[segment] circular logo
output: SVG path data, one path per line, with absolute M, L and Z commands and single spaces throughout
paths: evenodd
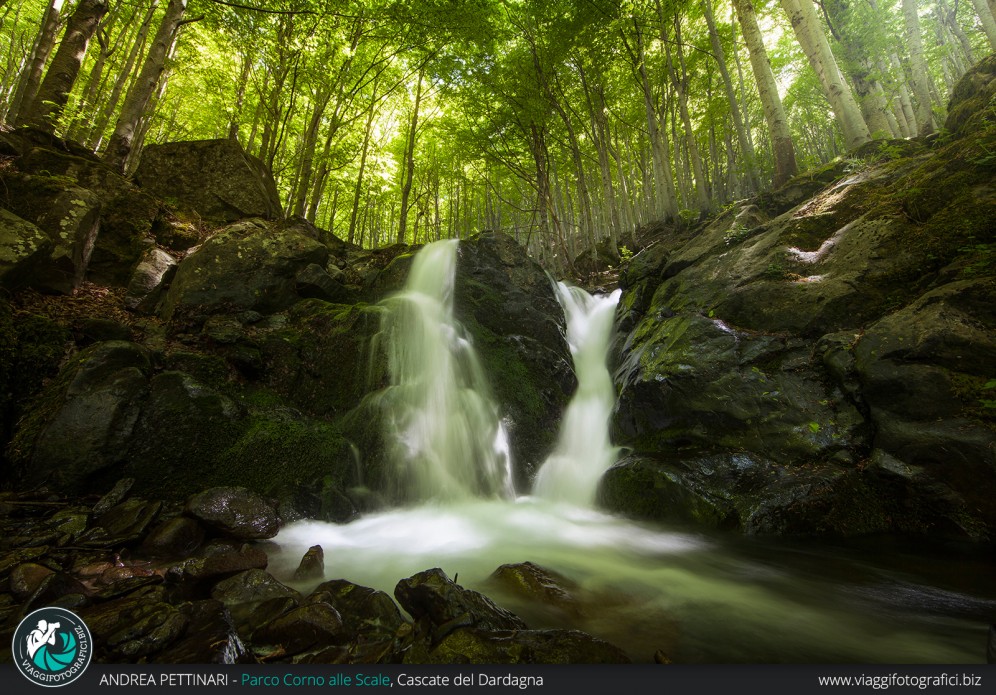
M 48 607 L 33 611 L 21 621 L 14 633 L 12 649 L 15 664 L 20 672 L 31 681 L 44 687 L 56 687 L 66 685 L 80 677 L 88 666 L 92 656 L 92 639 L 89 629 L 77 615 L 63 608 Z

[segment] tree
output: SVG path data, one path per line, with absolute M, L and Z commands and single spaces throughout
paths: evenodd
M 157 87 L 166 64 L 166 60 L 173 46 L 187 6 L 187 0 L 169 0 L 166 10 L 139 75 L 127 93 L 114 132 L 109 141 L 104 157 L 105 163 L 123 173 L 131 155 L 142 118 Z
M 90 41 L 108 9 L 107 0 L 80 0 L 69 20 L 63 37 L 34 99 L 27 107 L 23 120 L 49 133 L 53 133 L 77 78 Z
M 848 148 L 855 148 L 869 141 L 871 137 L 858 105 L 848 85 L 843 81 L 841 73 L 815 12 L 813 0 L 780 0 L 791 22 L 798 41 L 818 78 L 843 133 Z
M 778 93 L 777 86 L 753 7 L 752 0 L 733 0 L 739 22 L 747 44 L 752 68 L 769 131 L 774 159 L 774 171 L 773 184 L 778 187 L 797 173 L 797 167 L 794 143 L 782 103 Z

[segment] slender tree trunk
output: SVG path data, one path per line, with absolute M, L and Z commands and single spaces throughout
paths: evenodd
M 907 43 L 910 61 L 913 92 L 916 99 L 916 115 L 917 135 L 922 136 L 931 134 L 934 130 L 929 81 L 923 49 L 916 0 L 903 0 L 902 4 Z
M 54 47 L 60 26 L 60 10 L 63 0 L 51 0 L 45 12 L 28 61 L 20 76 L 7 117 L 8 122 L 19 123 L 27 120 L 21 118 L 22 112 L 33 104 L 38 91 L 47 61 Z
M 90 41 L 108 9 L 107 0 L 81 0 L 68 20 L 65 33 L 58 47 L 35 98 L 25 113 L 24 121 L 29 122 L 43 130 L 53 133 L 77 78 Z
M 136 141 L 136 137 L 140 122 L 158 85 L 187 5 L 187 0 L 170 0 L 163 18 L 137 80 L 131 87 L 126 95 L 114 133 L 111 137 L 104 155 L 105 163 L 119 171 L 124 171 Z
M 795 34 L 818 78 L 844 135 L 848 148 L 853 149 L 872 139 L 859 107 L 848 85 L 842 80 L 841 73 L 831 50 L 825 34 L 816 15 L 813 0 L 780 0 L 782 5 L 790 19 Z
M 774 172 L 773 183 L 777 188 L 798 172 L 794 145 L 786 116 L 777 89 L 776 83 L 751 0 L 733 0 L 737 15 L 748 49 L 752 69 L 758 88 L 760 98 L 771 140 L 774 162 Z
M 676 12 L 674 18 L 676 52 L 678 57 L 680 73 L 676 73 L 669 55 L 668 63 L 678 95 L 679 112 L 685 132 L 687 152 L 694 178 L 694 185 L 698 211 L 708 211 L 711 207 L 708 188 L 702 160 L 692 125 L 688 108 L 688 80 L 687 71 L 682 44 L 681 23 L 681 14 Z M 659 12 L 661 12 L 660 0 L 657 0 Z M 662 39 L 666 40 L 664 33 L 662 22 Z
M 423 91 L 424 65 L 418 73 L 415 99 L 413 103 L 404 161 L 405 165 L 401 193 L 401 204 L 399 212 L 398 234 L 397 243 L 404 243 L 406 232 L 409 200 L 414 173 L 414 153 L 417 137 L 419 113 Z
M 736 95 L 726 62 L 726 58 L 717 29 L 711 0 L 704 0 L 704 6 L 705 16 L 709 30 L 710 40 L 730 107 L 730 111 L 744 163 L 743 170 L 749 182 L 749 189 L 757 192 L 759 185 L 756 170 L 755 156 L 752 143 L 747 134 L 739 102 Z
M 994 14 L 986 0 L 972 0 L 984 32 L 988 38 L 991 50 L 996 51 L 996 19 L 994 19 Z
M 642 29 L 634 16 L 634 31 L 636 38 L 636 52 L 630 55 L 636 65 L 640 86 L 643 94 L 653 169 L 654 187 L 657 194 L 653 197 L 656 217 L 673 218 L 677 216 L 676 194 L 668 152 L 661 133 L 653 99 L 653 95 L 646 66 Z
M 362 184 L 372 128 L 372 124 L 375 117 L 376 109 L 376 103 L 371 103 L 369 110 L 365 128 L 359 168 L 354 193 L 348 236 L 349 243 L 354 243 L 357 215 L 362 188 Z
M 316 93 L 315 103 L 302 146 L 301 163 L 295 197 L 293 204 L 293 215 L 304 216 L 307 196 L 312 180 L 315 149 L 317 144 L 319 130 L 331 96 L 331 91 L 323 88 Z
M 248 55 L 242 53 L 241 58 L 242 66 L 239 79 L 237 85 L 235 102 L 230 119 L 227 136 L 231 140 L 238 140 L 238 136 L 241 123 L 242 111 L 249 78 L 252 61 Z
M 134 38 L 124 65 L 119 73 L 111 92 L 98 118 L 96 118 L 85 139 L 87 144 L 95 148 L 99 145 L 112 118 L 122 95 L 132 76 L 139 58 L 144 50 L 152 20 L 158 5 L 158 0 L 152 0 L 146 12 Z

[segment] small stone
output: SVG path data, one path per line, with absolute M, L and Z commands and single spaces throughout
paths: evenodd
M 274 537 L 279 529 L 278 518 L 275 509 L 258 495 L 243 487 L 216 487 L 195 495 L 188 500 L 186 507 L 186 513 L 203 522 L 211 528 L 238 539 L 264 539 Z
M 10 591 L 18 600 L 24 600 L 38 590 L 45 579 L 55 573 L 52 569 L 36 563 L 27 562 L 17 566 L 10 574 Z
M 310 547 L 303 557 L 299 566 L 293 575 L 295 580 L 323 579 L 325 574 L 324 553 L 320 544 Z
M 264 551 L 246 544 L 238 547 L 227 545 L 213 547 L 205 557 L 191 562 L 185 565 L 184 570 L 185 574 L 198 579 L 225 576 L 251 569 L 265 569 L 268 563 L 268 557 Z
M 204 540 L 205 532 L 202 526 L 194 519 L 180 516 L 170 519 L 160 524 L 153 529 L 141 544 L 139 552 L 152 557 L 175 558 L 187 556 L 194 552 Z
M 239 341 L 243 334 L 242 324 L 237 319 L 230 316 L 220 315 L 208 317 L 203 326 L 202 333 L 209 338 L 217 343 L 226 345 L 233 344 Z
M 661 665 L 671 664 L 672 662 L 669 656 L 662 650 L 658 648 L 655 652 L 653 657 L 656 664 L 663 664 Z
M 280 645 L 286 654 L 296 654 L 316 646 L 324 646 L 330 644 L 337 644 L 343 636 L 343 623 L 340 615 L 333 607 L 320 603 L 314 603 L 300 606 L 291 610 L 255 631 L 252 641 L 262 645 Z
M 125 478 L 118 481 L 113 488 L 100 499 L 93 507 L 93 515 L 98 516 L 103 514 L 123 501 L 133 486 L 136 481 L 132 478 Z

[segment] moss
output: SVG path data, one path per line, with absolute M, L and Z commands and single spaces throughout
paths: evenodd
M 251 416 L 247 429 L 237 441 L 218 456 L 218 462 L 211 474 L 215 484 L 243 484 L 263 494 L 274 494 L 282 489 L 303 486 L 310 488 L 324 479 L 323 487 L 342 489 L 355 483 L 350 470 L 351 453 L 338 427 L 328 423 L 298 419 L 277 411 L 261 411 Z
M 221 357 L 212 354 L 181 350 L 171 352 L 164 358 L 163 365 L 164 369 L 186 372 L 191 375 L 200 382 L 217 390 L 225 392 L 233 390 L 234 375 L 227 362 Z

